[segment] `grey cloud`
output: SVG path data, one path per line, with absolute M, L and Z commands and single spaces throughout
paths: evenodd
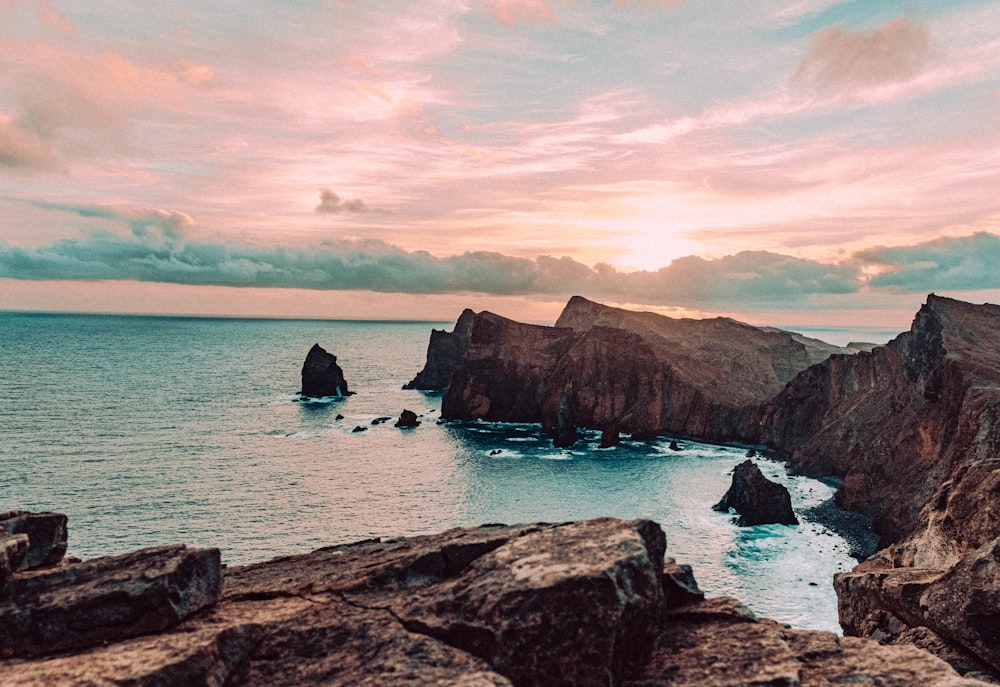
M 812 35 L 810 53 L 799 66 L 793 77 L 797 80 L 812 82 L 820 86 L 867 85 L 908 79 L 916 75 L 934 53 L 932 39 L 927 29 L 902 16 L 885 23 L 870 31 L 850 31 L 831 26 Z
M 872 287 L 908 293 L 955 290 L 962 291 L 1000 288 L 1000 236 L 982 232 L 966 237 L 939 239 L 911 246 L 895 247 L 877 247 L 856 253 L 857 259 L 879 269 L 880 273 L 869 281 Z
M 570 258 L 544 256 L 532 259 L 489 252 L 474 252 L 440 258 L 423 251 L 407 251 L 381 241 L 331 241 L 307 250 L 244 244 L 166 240 L 164 231 L 133 231 L 127 234 L 98 230 L 81 239 L 66 239 L 39 248 L 24 248 L 0 243 L 0 277 L 33 280 L 131 280 L 199 285 L 302 288 L 324 290 L 371 290 L 390 293 L 432 294 L 470 292 L 500 295 L 541 295 L 562 297 L 578 293 L 601 299 L 660 305 L 728 309 L 743 304 L 793 305 L 812 295 L 849 293 L 860 288 L 858 276 L 848 267 L 801 260 L 764 252 L 747 252 L 715 260 L 684 258 L 655 272 L 623 272 L 605 263 L 590 267 Z M 144 221 L 160 220 L 169 228 L 185 220 L 166 213 L 144 215 Z M 82 214 L 117 217 L 120 213 L 102 208 L 75 208 Z
M 154 208 L 142 208 L 122 209 L 96 205 L 79 205 L 45 202 L 32 202 L 33 206 L 43 209 L 70 213 L 85 218 L 95 218 L 121 222 L 127 225 L 135 237 L 151 237 L 158 236 L 167 241 L 178 241 L 182 239 L 187 228 L 195 224 L 192 218 L 185 213 Z
M 325 188 L 320 190 L 320 202 L 315 208 L 315 212 L 320 213 L 332 213 L 336 214 L 343 213 L 383 213 L 387 211 L 377 208 L 373 208 L 368 206 L 360 199 L 349 200 L 343 199 L 329 188 Z

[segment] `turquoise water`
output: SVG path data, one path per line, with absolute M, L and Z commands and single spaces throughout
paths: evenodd
M 240 564 L 371 537 L 428 533 L 459 525 L 568 520 L 606 515 L 655 518 L 667 533 L 669 555 L 694 566 L 697 580 L 708 593 L 737 595 L 758 613 L 799 627 L 838 630 L 831 574 L 852 567 L 845 542 L 816 524 L 738 528 L 711 507 L 729 487 L 729 470 L 745 458 L 740 450 L 688 443 L 679 453 L 662 444 L 625 443 L 612 449 L 598 450 L 596 433 L 572 451 L 557 451 L 535 425 L 438 424 L 439 396 L 400 388 L 422 367 L 431 328 L 452 324 L 246 320 L 0 313 L 0 509 L 57 510 L 70 517 L 70 554 L 85 558 L 176 542 L 221 548 L 225 562 Z M 335 353 L 355 396 L 319 403 L 297 402 L 301 364 L 314 342 Z M 782 466 L 764 461 L 761 469 L 790 488 L 796 508 L 817 504 L 832 494 L 823 483 L 785 475 Z M 404 430 L 371 421 L 384 415 L 395 419 L 405 407 L 423 416 L 420 427 Z

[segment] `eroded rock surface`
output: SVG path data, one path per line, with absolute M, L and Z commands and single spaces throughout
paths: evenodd
M 572 441 L 572 427 L 620 431 L 640 437 L 663 433 L 694 436 L 717 441 L 733 440 L 748 421 L 744 408 L 767 402 L 798 372 L 836 352 L 853 351 L 771 328 L 754 327 L 726 318 L 703 320 L 675 319 L 651 313 L 635 313 L 573 297 L 554 327 L 523 324 L 486 312 L 464 317 L 470 332 L 464 363 L 456 367 L 442 402 L 442 416 L 447 419 L 538 422 L 564 446 Z
M 81 648 L 173 627 L 190 614 L 212 604 L 218 599 L 222 578 L 218 549 L 188 549 L 182 546 L 145 549 L 122 556 L 105 557 L 55 568 L 21 572 L 12 576 L 0 592 L 0 656 L 29 656 Z
M 970 687 L 981 683 L 959 677 L 947 664 L 914 647 L 886 647 L 869 640 L 794 630 L 756 616 L 734 599 L 704 599 L 689 567 L 664 559 L 665 538 L 658 524 L 645 520 L 604 519 L 556 525 L 486 526 L 406 539 L 362 542 L 227 570 L 223 593 L 216 604 L 192 614 L 175 627 L 71 652 L 50 645 L 46 656 L 0 660 L 0 684 L 10 687 L 63 685 L 202 686 L 275 685 L 460 685 L 466 687 L 626 685 L 632 687 L 695 685 L 915 685 Z M 94 608 L 119 608 L 111 597 Z M 45 603 L 41 591 L 33 603 Z
M 753 461 L 748 459 L 734 468 L 731 486 L 724 496 L 712 509 L 725 513 L 732 508 L 737 514 L 736 523 L 741 526 L 749 526 L 769 524 L 797 525 L 798 521 L 792 508 L 790 494 L 784 486 L 767 479 Z
M 445 389 L 449 384 L 453 375 L 465 362 L 467 351 L 471 341 L 472 326 L 475 313 L 467 308 L 460 315 L 452 332 L 441 330 L 432 330 L 428 346 L 424 368 L 409 382 L 402 388 L 434 391 Z
M 57 565 L 63 558 L 67 549 L 67 518 L 64 514 L 49 512 L 32 512 L 20 510 L 0 514 L 0 538 L 3 532 L 10 536 L 17 535 L 26 535 L 29 541 L 27 550 L 20 560 L 17 569 L 22 570 Z

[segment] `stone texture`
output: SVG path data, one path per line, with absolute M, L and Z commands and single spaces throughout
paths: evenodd
M 733 599 L 703 599 L 689 568 L 663 558 L 665 540 L 659 526 L 651 522 L 603 519 L 558 525 L 486 526 L 406 539 L 362 542 L 227 570 L 220 601 L 159 632 L 115 640 L 70 653 L 0 660 L 0 684 L 10 687 L 65 685 L 233 687 L 244 685 L 450 685 L 466 687 L 504 687 L 530 685 L 803 685 L 916 685 L 970 687 L 979 683 L 961 678 L 943 662 L 914 647 L 881 646 L 869 640 L 793 630 L 755 616 Z M 147 552 L 146 562 L 159 569 Z
M 736 523 L 741 526 L 750 526 L 766 524 L 774 524 L 797 525 L 798 521 L 793 511 L 789 491 L 782 485 L 768 480 L 753 461 L 748 459 L 734 468 L 731 486 L 721 500 L 712 507 L 716 511 L 727 512 L 732 508 L 737 514 Z
M 106 557 L 56 568 L 22 572 L 10 578 L 0 594 L 0 656 L 28 656 L 86 647 L 143 633 L 160 631 L 173 626 L 189 615 L 215 602 L 220 593 L 222 576 L 218 549 L 188 549 L 182 546 L 143 549 L 123 556 Z
M 484 311 L 471 317 L 469 341 L 464 362 L 456 368 L 442 402 L 442 416 L 449 419 L 538 422 L 563 445 L 570 426 L 603 429 L 612 427 L 635 436 L 652 436 L 658 433 L 693 436 L 718 441 L 734 440 L 749 421 L 745 408 L 769 401 L 798 372 L 832 354 L 854 352 L 776 329 L 755 327 L 724 318 L 704 320 L 675 319 L 651 313 L 637 313 L 597 304 L 579 297 L 572 298 L 554 327 L 523 324 Z
M 308 397 L 346 396 L 351 394 L 341 368 L 338 366 L 336 356 L 329 353 L 318 344 L 314 344 L 308 353 L 303 365 L 301 373 L 301 394 Z
M 29 540 L 29 548 L 17 569 L 24 570 L 56 565 L 62 560 L 67 548 L 67 518 L 64 514 L 48 512 L 11 511 L 0 514 L 0 527 L 10 535 L 26 534 Z
M 1000 675 L 1000 546 L 999 538 L 968 554 L 947 570 L 939 570 L 908 567 L 894 568 L 889 561 L 873 561 L 850 572 L 835 575 L 835 587 L 838 592 L 840 619 L 846 633 L 874 637 L 887 642 L 899 642 L 901 638 L 927 637 L 926 633 L 915 634 L 913 629 L 925 629 L 933 633 L 935 643 L 925 645 L 943 655 L 951 653 L 953 662 L 968 662 L 979 672 L 991 671 L 994 676 Z M 978 660 L 989 668 L 975 665 Z
M 0 527 L 0 591 L 11 576 L 20 569 L 28 553 L 30 545 L 28 535 L 24 534 L 9 535 Z
M 475 313 L 469 309 L 465 309 L 460 315 L 452 332 L 441 330 L 432 330 L 428 346 L 424 368 L 409 382 L 402 388 L 432 391 L 442 390 L 448 387 L 455 372 L 464 365 L 467 351 L 471 341 L 472 326 Z

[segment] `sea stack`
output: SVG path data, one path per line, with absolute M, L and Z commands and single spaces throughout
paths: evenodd
M 309 397 L 340 396 L 346 396 L 351 394 L 341 368 L 337 364 L 337 357 L 329 353 L 317 343 L 309 351 L 303 365 L 301 374 L 302 380 L 301 395 Z
M 765 524 L 774 524 L 797 525 L 798 523 L 791 506 L 790 494 L 784 486 L 766 479 L 755 462 L 748 459 L 734 469 L 731 487 L 719 502 L 712 508 L 717 511 L 726 512 L 732 507 L 739 516 L 736 521 L 739 526 L 751 526 Z

